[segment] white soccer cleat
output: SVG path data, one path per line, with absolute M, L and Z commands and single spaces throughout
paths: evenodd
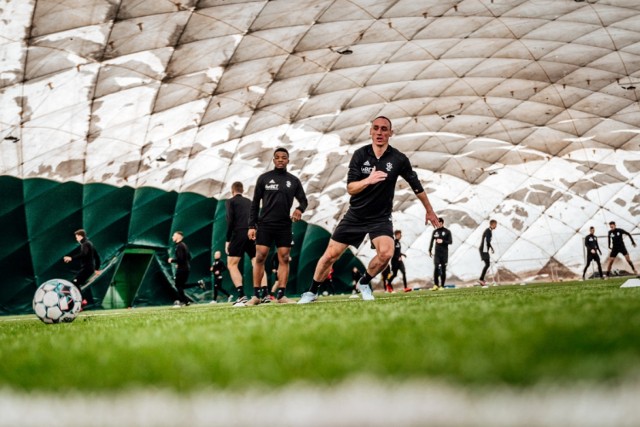
M 301 296 L 301 297 L 297 303 L 300 304 L 306 304 L 311 303 L 317 300 L 317 295 L 311 292 L 304 292 Z
M 372 292 L 371 287 L 367 284 L 359 284 L 359 288 L 361 292 L 362 298 L 362 300 L 367 301 L 371 301 L 375 299 Z

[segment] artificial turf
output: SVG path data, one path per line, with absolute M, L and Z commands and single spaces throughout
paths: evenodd
M 386 380 L 428 379 L 475 387 L 506 385 L 524 387 L 539 384 L 597 383 L 614 384 L 638 378 L 640 363 L 640 288 L 620 289 L 621 280 L 502 286 L 487 289 L 471 288 L 378 295 L 372 303 L 340 296 L 320 298 L 320 302 L 303 306 L 270 304 L 253 307 L 236 308 L 228 304 L 190 306 L 178 309 L 167 307 L 84 312 L 70 324 L 44 325 L 33 315 L 0 318 L 0 387 L 31 391 L 78 390 L 95 392 L 153 387 L 193 392 L 204 388 L 241 390 L 258 387 L 281 387 L 296 382 L 331 385 L 358 375 Z

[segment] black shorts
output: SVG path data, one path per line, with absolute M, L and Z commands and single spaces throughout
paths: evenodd
M 276 248 L 286 247 L 291 248 L 293 237 L 291 224 L 287 225 L 272 226 L 264 225 L 258 225 L 256 236 L 256 245 L 260 245 L 270 247 L 275 244 Z
M 486 263 L 489 263 L 490 261 L 490 257 L 489 252 L 480 252 L 481 260 Z
M 249 229 L 242 229 L 244 230 L 234 231 L 232 234 L 229 243 L 228 252 L 228 256 L 233 257 L 242 257 L 246 253 L 249 258 L 255 258 L 256 254 L 256 243 L 248 238 L 247 233 Z
M 391 218 L 387 217 L 373 220 L 362 220 L 353 215 L 349 210 L 339 223 L 332 234 L 331 239 L 337 242 L 358 247 L 360 246 L 367 234 L 369 234 L 369 238 L 372 240 L 380 236 L 390 236 L 393 240 L 393 226 Z
M 623 256 L 627 256 L 628 254 L 628 250 L 627 252 L 626 247 L 613 247 L 611 250 L 610 254 L 610 258 L 615 258 L 618 254 L 622 254 Z

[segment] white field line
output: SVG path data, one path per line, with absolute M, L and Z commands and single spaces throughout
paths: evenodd
M 248 426 L 303 426 L 307 427 L 326 426 L 336 427 L 365 426 L 490 426 L 494 427 L 599 426 L 640 426 L 640 382 L 616 386 L 588 385 L 565 387 L 537 387 L 521 390 L 502 388 L 470 391 L 461 387 L 424 382 L 394 383 L 360 379 L 332 387 L 315 387 L 308 385 L 295 385 L 273 391 L 253 390 L 242 392 L 206 391 L 184 394 L 169 391 L 143 390 L 116 393 L 76 393 L 68 395 L 18 392 L 5 389 L 0 391 L 0 427 L 38 426 L 57 427 L 103 427 Z

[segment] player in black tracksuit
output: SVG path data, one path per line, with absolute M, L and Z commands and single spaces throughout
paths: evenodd
M 276 244 L 278 260 L 278 288 L 276 294 L 276 302 L 283 303 L 292 302 L 284 296 L 289 274 L 289 256 L 293 237 L 292 230 L 292 222 L 298 221 L 307 207 L 308 203 L 303 187 L 299 179 L 286 170 L 289 160 L 289 152 L 284 148 L 280 147 L 275 150 L 273 161 L 276 168 L 259 176 L 257 180 L 249 218 L 249 238 L 256 241 L 256 263 L 253 276 L 254 282 L 254 296 L 248 301 L 246 305 L 256 305 L 262 302 L 265 303 L 270 301 L 266 284 L 262 285 L 265 272 L 265 262 L 271 246 Z M 299 203 L 291 215 L 291 209 L 295 200 Z
M 224 294 L 229 301 L 230 294 L 226 290 L 222 288 L 223 274 L 227 269 L 226 265 L 222 260 L 220 251 L 216 251 L 214 254 L 214 261 L 210 268 L 213 275 L 213 292 L 212 303 L 217 301 L 218 293 Z
M 584 281 L 587 270 L 590 265 L 592 261 L 595 261 L 601 278 L 603 278 L 602 270 L 600 260 L 599 254 L 601 254 L 597 238 L 595 235 L 595 229 L 593 226 L 589 228 L 590 233 L 585 237 L 584 242 L 586 249 L 587 255 L 587 259 L 586 264 L 583 271 L 582 278 Z
M 446 269 L 448 262 L 448 248 L 452 243 L 452 236 L 450 231 L 444 227 L 444 218 L 439 218 L 441 226 L 435 230 L 433 232 L 429 247 L 429 256 L 434 258 L 434 271 L 433 275 L 434 279 L 434 286 L 432 290 L 442 289 L 445 285 L 446 277 Z M 435 256 L 431 255 L 435 242 Z
M 611 268 L 618 254 L 622 254 L 625 258 L 632 269 L 634 274 L 638 274 L 631 260 L 623 240 L 624 235 L 629 237 L 633 246 L 636 247 L 636 244 L 631 234 L 624 230 L 616 227 L 616 223 L 612 221 L 609 223 L 610 229 L 608 236 L 608 246 L 611 251 L 609 257 L 609 261 L 607 271 L 607 276 L 611 276 Z
M 336 228 L 324 253 L 317 264 L 309 291 L 304 293 L 298 303 L 303 304 L 310 303 L 316 300 L 319 287 L 329 274 L 332 266 L 350 245 L 359 247 L 368 233 L 377 253 L 370 262 L 365 273 L 358 283 L 363 300 L 374 300 L 370 285 L 371 279 L 381 272 L 390 261 L 394 251 L 393 228 L 391 215 L 398 177 L 405 179 L 426 210 L 425 220 L 437 227 L 438 219 L 420 182 L 407 156 L 389 145 L 389 139 L 393 134 L 391 121 L 384 116 L 374 118 L 369 131 L 372 143 L 355 150 L 349 165 L 347 180 L 347 190 L 350 195 L 349 209 Z
M 494 254 L 494 250 L 491 244 L 492 236 L 492 232 L 497 226 L 497 221 L 492 219 L 489 226 L 483 234 L 480 247 L 479 248 L 481 259 L 484 263 L 484 266 L 481 273 L 479 280 L 479 284 L 482 286 L 486 286 L 485 277 L 487 271 L 490 265 L 490 258 L 489 251 Z
M 244 253 L 251 259 L 251 262 L 255 269 L 256 246 L 254 241 L 248 238 L 249 220 L 252 201 L 248 198 L 243 196 L 244 188 L 243 184 L 237 181 L 231 185 L 232 197 L 226 201 L 226 212 L 227 228 L 225 250 L 227 254 L 228 267 L 231 279 L 238 294 L 236 305 L 241 306 L 248 301 L 245 295 L 243 287 L 243 279 L 240 267 Z
M 397 277 L 399 270 L 403 276 L 403 287 L 406 293 L 409 289 L 407 286 L 406 271 L 403 259 L 406 255 L 402 253 L 402 249 L 401 242 L 402 234 L 401 230 L 396 230 L 394 233 L 394 252 L 390 264 L 391 273 L 387 280 L 387 291 L 393 292 L 393 288 L 392 284 L 393 280 Z
M 190 305 L 191 301 L 185 294 L 185 288 L 197 286 L 200 284 L 187 285 L 187 281 L 190 273 L 190 263 L 191 257 L 189 249 L 185 242 L 183 240 L 184 236 L 182 231 L 175 231 L 172 236 L 172 240 L 175 244 L 175 251 L 173 257 L 168 258 L 168 263 L 174 263 L 177 265 L 175 275 L 175 284 L 177 291 L 177 295 L 178 299 L 173 303 L 175 307 Z
M 80 269 L 72 281 L 81 293 L 83 297 L 83 305 L 90 306 L 94 304 L 93 296 L 90 288 L 81 289 L 100 266 L 101 262 L 99 255 L 91 241 L 87 237 L 85 229 L 79 229 L 74 232 L 76 240 L 80 245 L 70 256 L 63 257 L 63 262 L 68 263 L 74 260 L 79 260 L 80 264 Z

